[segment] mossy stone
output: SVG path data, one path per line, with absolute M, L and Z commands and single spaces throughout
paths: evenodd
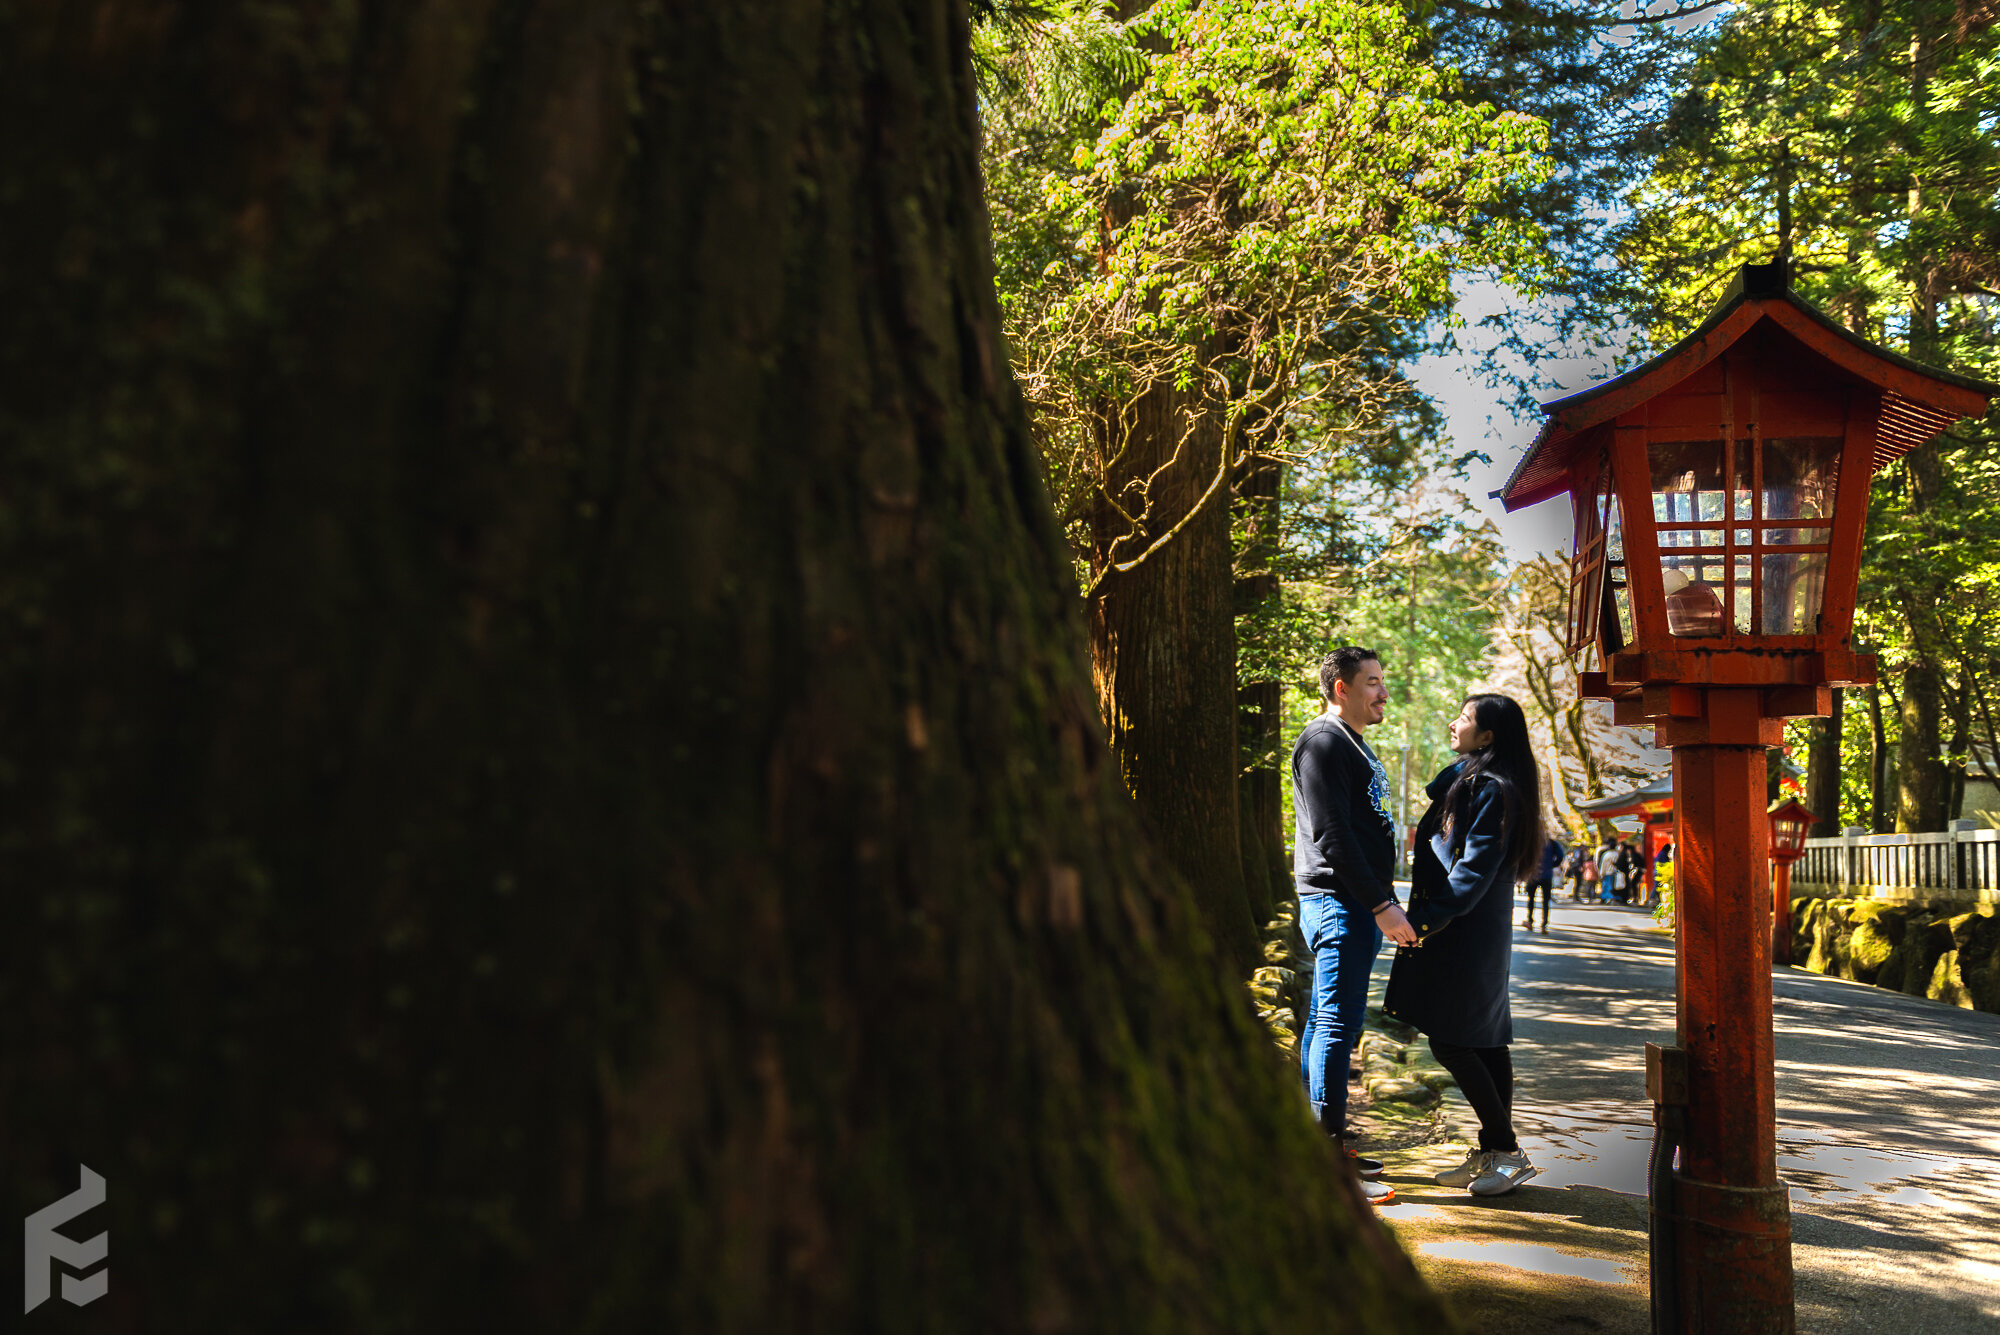
M 1995 916 L 1994 905 L 1982 905 L 1973 911 L 1957 914 L 1946 921 L 1956 949 L 1983 956 L 2000 943 L 2000 919 Z
M 1850 924 L 1858 931 L 1864 926 L 1868 926 L 1886 938 L 1891 945 L 1900 943 L 1903 937 L 1910 911 L 1908 906 L 1880 900 L 1858 901 L 1849 917 Z
M 1939 958 L 1954 947 L 1947 923 L 1913 916 L 1903 947 L 1908 953 L 1901 989 L 1906 995 L 1927 996 Z
M 1826 973 L 1831 962 L 1831 949 L 1823 949 L 1822 943 L 1829 940 L 1827 928 L 1829 921 L 1826 900 L 1815 899 L 1808 902 L 1800 915 L 1795 940 L 1794 958 L 1803 959 L 1803 967 L 1814 972 Z
M 2000 947 L 1982 956 L 1968 956 L 1961 951 L 1959 965 L 1961 977 L 1973 1008 L 1987 1013 L 2000 1013 Z
M 1369 1082 L 1368 1090 L 1377 1102 L 1390 1103 L 1428 1104 L 1437 1097 L 1436 1092 L 1427 1085 L 1418 1081 L 1400 1078 L 1394 1078 Z
M 1860 921 L 1848 942 L 1848 966 L 1850 974 L 1856 981 L 1871 983 L 1875 982 L 1883 965 L 1890 959 L 1895 946 L 1894 940 L 1872 918 Z
M 1956 949 L 1943 952 L 1935 964 L 1925 993 L 1930 999 L 1969 1009 L 1973 1008 L 1971 997 L 1958 967 L 1959 953 Z

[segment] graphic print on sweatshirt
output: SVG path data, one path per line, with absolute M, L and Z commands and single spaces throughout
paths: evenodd
M 1338 725 L 1346 730 L 1350 739 L 1354 740 L 1370 765 L 1369 797 L 1372 805 L 1385 824 L 1393 831 L 1396 824 L 1387 806 L 1389 783 L 1384 765 L 1374 752 L 1361 739 L 1358 733 L 1343 721 Z

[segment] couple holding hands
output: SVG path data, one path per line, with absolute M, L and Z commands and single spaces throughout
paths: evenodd
M 1435 1180 L 1483 1196 L 1509 1193 L 1537 1172 L 1518 1145 L 1511 1121 L 1513 1087 L 1509 998 L 1514 880 L 1533 874 L 1545 844 L 1537 768 L 1522 709 L 1504 694 L 1474 694 L 1449 726 L 1455 761 L 1427 785 L 1428 809 L 1416 828 L 1408 905 L 1398 901 L 1394 884 L 1396 828 L 1389 811 L 1387 773 L 1363 735 L 1384 717 L 1388 697 L 1379 660 L 1372 650 L 1346 646 L 1323 659 L 1319 676 L 1325 712 L 1306 727 L 1291 752 L 1299 926 L 1315 958 L 1309 1017 L 1299 1045 L 1304 1082 L 1316 1117 L 1328 1135 L 1345 1140 L 1348 1060 L 1362 1028 L 1370 972 L 1385 936 L 1398 946 L 1383 1010 L 1422 1032 L 1480 1118 L 1479 1145 Z M 1382 1164 L 1347 1151 L 1361 1173 L 1367 1199 L 1379 1204 L 1394 1200 L 1393 1188 L 1377 1180 Z

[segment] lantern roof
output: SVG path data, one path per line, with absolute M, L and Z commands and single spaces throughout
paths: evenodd
M 1761 326 L 1769 325 L 1855 378 L 1884 392 L 1873 461 L 1877 470 L 1920 445 L 1961 417 L 1983 415 L 2000 386 L 1917 362 L 1862 338 L 1792 291 L 1784 262 L 1743 266 L 1710 313 L 1694 331 L 1654 358 L 1602 383 L 1543 404 L 1546 421 L 1504 486 L 1493 493 L 1510 512 L 1567 491 L 1573 454 L 1581 434 L 1669 390 L 1710 363 Z

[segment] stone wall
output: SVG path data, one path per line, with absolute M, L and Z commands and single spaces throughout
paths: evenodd
M 1871 899 L 1798 898 L 1791 901 L 1794 961 L 1808 969 L 1980 1011 L 2000 1013 L 2000 919 L 1993 904 L 1981 904 L 1969 911 L 1962 902 L 1893 902 Z

